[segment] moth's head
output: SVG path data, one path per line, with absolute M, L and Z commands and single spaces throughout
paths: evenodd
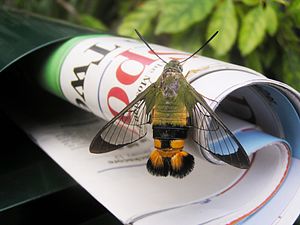
M 164 68 L 164 71 L 166 71 L 170 70 L 182 73 L 183 69 L 182 70 L 182 66 L 178 60 L 172 60 L 167 63 L 166 64 Z

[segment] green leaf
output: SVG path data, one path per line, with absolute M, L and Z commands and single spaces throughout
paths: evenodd
M 250 6 L 254 6 L 260 4 L 260 0 L 242 0 L 242 2 L 246 5 Z
M 149 0 L 140 5 L 140 7 L 139 7 L 123 19 L 123 21 L 119 27 L 118 29 L 118 33 L 122 35 L 127 36 L 136 37 L 136 33 L 135 33 L 134 29 L 137 29 L 140 33 L 145 34 L 152 27 L 151 23 L 153 19 L 158 13 L 158 1 L 156 0 Z
M 285 6 L 289 5 L 290 0 L 272 0 L 275 2 Z M 292 1 L 293 1 L 294 0 L 292 0 Z
M 287 12 L 288 10 L 288 12 L 291 16 L 295 24 L 299 29 L 300 27 L 300 0 L 293 0 L 289 6 Z
M 117 6 L 118 10 L 117 12 L 120 17 L 121 18 L 126 17 L 132 10 L 132 9 L 138 5 L 138 2 L 136 1 L 119 1 L 116 4 L 116 8 Z
M 283 57 L 283 69 L 282 80 L 288 84 L 292 86 L 298 90 L 300 90 L 300 59 L 299 54 L 300 52 L 293 51 L 289 50 L 291 51 L 287 51 L 285 55 Z
M 250 68 L 254 70 L 259 72 L 263 72 L 263 67 L 261 62 L 260 55 L 257 51 L 253 51 L 253 52 L 245 57 L 245 66 Z
M 299 42 L 300 41 L 298 36 L 295 32 L 292 21 L 290 20 L 281 20 L 280 23 L 278 33 L 276 36 L 276 38 L 281 47 L 281 48 L 285 49 L 289 48 L 288 49 L 298 48 Z
M 207 35 L 206 35 L 208 39 L 214 32 L 219 31 L 219 32 L 215 39 L 209 43 L 211 44 L 217 55 L 223 55 L 227 53 L 231 48 L 236 40 L 238 27 L 238 23 L 236 14 L 234 6 L 232 0 L 224 0 L 219 6 L 211 18 L 208 26 Z
M 265 9 L 265 10 L 266 28 L 269 35 L 274 36 L 277 31 L 278 27 L 278 20 L 277 15 L 275 10 L 272 6 L 271 4 L 268 4 Z
M 81 25 L 87 26 L 88 27 L 97 29 L 102 30 L 107 30 L 107 28 L 101 21 L 96 18 L 95 18 L 92 16 L 84 14 L 81 14 L 79 17 L 79 18 Z
M 185 51 L 192 52 L 196 51 L 202 45 L 201 40 L 201 36 L 203 39 L 203 33 L 200 32 L 200 30 L 202 30 L 197 27 L 192 27 L 186 31 L 175 34 L 171 36 L 171 40 L 170 44 L 173 48 Z
M 278 50 L 277 52 L 278 49 L 274 43 L 269 44 L 269 46 L 267 42 L 267 45 L 262 47 L 264 48 L 259 52 L 262 57 L 261 56 L 261 60 L 265 68 L 267 68 L 271 66 L 273 62 L 276 58 L 276 57 L 278 58 L 277 54 Z
M 247 55 L 253 51 L 263 40 L 265 35 L 266 29 L 266 22 L 264 12 L 261 6 L 257 6 L 247 13 L 242 22 L 242 25 L 239 34 L 238 46 L 243 56 Z
M 219 60 L 225 62 L 229 62 L 231 61 L 230 58 L 231 55 L 229 54 L 221 55 L 217 55 L 216 52 L 214 52 L 210 53 L 210 51 L 206 49 L 203 50 L 203 55 L 207 56 L 211 58 Z
M 158 24 L 155 31 L 156 34 L 167 33 L 177 33 L 186 29 L 195 23 L 201 21 L 206 18 L 213 8 L 217 1 L 218 0 L 184 0 L 186 1 L 178 0 L 162 0 L 161 13 L 159 17 Z

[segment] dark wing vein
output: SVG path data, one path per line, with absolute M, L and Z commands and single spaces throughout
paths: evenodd
M 250 162 L 247 154 L 242 146 L 237 139 L 232 133 L 226 126 L 219 117 L 208 105 L 200 94 L 192 87 L 188 83 L 187 94 L 187 99 L 194 99 L 194 104 L 187 104 L 186 106 L 189 112 L 189 116 L 191 117 L 191 125 L 193 129 L 193 139 L 201 148 L 201 150 L 205 150 L 210 152 L 213 156 L 233 166 L 240 168 L 250 168 Z
M 102 153 L 109 152 L 134 142 L 140 139 L 146 135 L 147 131 L 147 125 L 149 122 L 151 112 L 151 108 L 155 100 L 155 87 L 152 83 L 145 91 L 141 93 L 129 104 L 118 114 L 101 129 L 94 138 L 90 146 L 90 151 L 93 153 Z

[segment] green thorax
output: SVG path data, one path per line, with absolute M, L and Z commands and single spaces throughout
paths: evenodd
M 159 89 L 159 91 L 157 94 L 155 104 L 156 110 L 162 112 L 169 112 L 181 110 L 185 106 L 184 102 L 184 98 L 185 84 L 183 79 L 185 79 L 181 73 L 176 73 L 176 72 L 171 75 L 165 76 L 165 78 L 163 74 Z

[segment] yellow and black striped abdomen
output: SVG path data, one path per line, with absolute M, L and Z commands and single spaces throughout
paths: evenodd
M 171 105 L 159 106 L 161 105 L 153 107 L 152 118 L 153 138 L 156 139 L 161 140 L 162 145 L 165 146 L 166 142 L 169 145 L 165 147 L 162 147 L 163 149 L 172 148 L 169 142 L 170 140 L 185 139 L 187 136 L 188 127 L 187 126 L 188 114 L 185 106 L 181 107 L 175 107 Z
M 194 164 L 194 157 L 183 150 L 184 146 L 184 140 L 187 136 L 188 128 L 187 124 L 188 114 L 185 107 L 180 108 L 164 106 L 165 107 L 154 107 L 152 114 L 153 135 L 154 141 L 154 145 L 155 149 L 151 153 L 150 157 L 147 163 L 147 168 L 150 173 L 157 176 L 166 176 L 170 175 L 176 177 L 181 178 L 185 176 L 193 170 Z

